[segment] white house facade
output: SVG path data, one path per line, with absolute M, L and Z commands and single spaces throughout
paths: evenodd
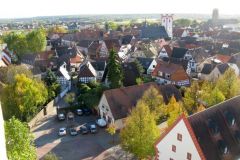
M 193 132 L 189 123 L 184 116 L 181 116 L 172 126 L 172 127 L 167 130 L 156 143 L 155 145 L 156 155 L 156 159 L 159 160 L 202 160 L 206 159 L 203 156 L 202 152 L 194 134 L 191 133 Z

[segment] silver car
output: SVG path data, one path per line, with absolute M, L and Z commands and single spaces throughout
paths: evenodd
M 60 136 L 65 136 L 66 134 L 66 128 L 62 127 L 64 128 L 60 128 L 58 134 Z

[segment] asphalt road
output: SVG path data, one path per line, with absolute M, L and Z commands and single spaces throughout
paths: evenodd
M 52 115 L 45 120 L 38 126 L 37 126 L 32 130 L 35 137 L 35 143 L 37 150 L 38 158 L 40 159 L 49 152 L 53 152 L 62 160 L 88 160 L 93 159 L 99 155 L 99 154 L 113 146 L 111 143 L 112 137 L 107 133 L 106 133 L 105 129 L 97 127 L 98 131 L 96 134 L 89 133 L 85 135 L 79 134 L 76 136 L 72 136 L 67 132 L 67 136 L 59 137 L 58 132 L 59 128 L 68 126 L 71 124 L 67 120 L 63 121 L 57 121 L 56 115 Z M 88 124 L 95 123 L 96 117 L 94 116 L 79 116 L 75 115 L 74 123 L 77 127 L 78 130 L 81 125 L 88 123 Z

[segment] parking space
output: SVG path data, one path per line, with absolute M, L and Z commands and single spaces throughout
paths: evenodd
M 77 136 L 71 136 L 67 128 L 67 136 L 59 136 L 58 134 L 59 128 L 64 127 L 68 128 L 72 125 L 74 125 L 78 131 L 82 125 L 89 124 L 95 124 L 97 117 L 92 115 L 86 116 L 85 115 L 81 116 L 74 114 L 74 121 L 65 119 L 64 121 L 58 121 L 56 114 L 49 117 L 38 126 L 33 129 L 33 131 L 35 138 L 35 142 L 39 159 L 40 159 L 46 154 L 51 151 L 55 153 L 60 159 L 65 160 L 93 159 L 101 153 L 112 146 L 111 142 L 112 138 L 105 130 L 104 128 L 97 127 L 97 133 L 93 134 L 90 133 L 83 135 L 79 133 Z

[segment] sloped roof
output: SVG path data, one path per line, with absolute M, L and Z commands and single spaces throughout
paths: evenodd
M 96 73 L 94 69 L 91 64 L 91 63 L 88 62 L 88 63 L 84 65 L 81 67 L 80 66 L 80 70 L 78 76 L 81 77 L 96 77 Z
M 222 63 L 224 64 L 220 64 L 216 66 L 220 72 L 222 74 L 226 73 L 225 72 L 229 67 L 230 66 L 226 63 Z
M 178 29 L 174 29 L 173 32 L 173 36 L 176 37 L 181 37 L 183 33 L 185 30 L 186 29 L 179 28 Z
M 183 48 L 174 47 L 172 53 L 171 57 L 174 58 L 184 58 L 184 56 L 188 50 L 189 49 Z
M 157 65 L 154 70 L 152 74 L 154 75 L 152 76 L 156 76 L 158 75 L 158 71 L 160 71 L 166 73 L 171 74 L 175 72 L 180 69 L 183 69 L 184 70 L 182 66 L 172 63 L 170 63 L 162 61 L 158 61 Z
M 213 64 L 209 64 L 208 63 L 204 64 L 204 65 L 201 72 L 203 74 L 210 74 L 215 67 L 215 65 Z
M 154 59 L 152 58 L 148 58 L 138 57 L 137 60 L 138 60 L 145 70 L 147 70 L 151 64 Z
M 166 31 L 164 26 L 143 26 L 145 27 L 141 27 L 141 38 L 157 39 L 164 38 L 168 38 L 168 35 Z
M 106 61 L 93 61 L 95 62 L 91 62 L 91 64 L 96 71 L 104 71 L 106 66 Z
M 240 131 L 240 95 L 224 102 L 211 107 L 211 108 L 205 110 L 188 117 L 188 119 L 200 146 L 207 160 L 221 160 L 225 158 L 230 160 L 231 159 L 238 159 L 240 155 L 239 135 L 236 133 Z M 229 152 L 224 157 L 221 152 L 220 147 L 218 144 L 218 140 L 224 141 L 227 147 Z M 218 129 L 219 132 L 215 135 L 211 132 L 211 128 L 209 128 L 209 121 L 213 122 Z M 232 127 L 230 124 L 233 117 L 235 119 L 235 123 Z
M 154 82 L 149 82 L 151 83 L 148 83 L 126 87 L 108 90 L 103 93 L 105 95 L 111 111 L 115 120 L 120 119 L 128 117 L 127 116 L 130 112 L 136 105 L 138 100 L 143 96 L 144 92 L 152 86 L 157 89 L 158 89 L 160 94 L 164 96 L 163 97 L 166 104 L 167 103 L 169 99 L 167 99 L 173 95 L 175 96 L 177 100 L 181 100 L 181 96 L 180 92 L 178 92 L 177 88 L 172 85 L 170 85 L 164 86 L 166 88 L 161 89 L 163 86 L 159 86 L 158 84 Z M 170 92 L 170 91 L 170 90 L 174 92 Z
M 167 53 L 170 58 L 172 54 L 172 50 L 170 46 L 170 45 L 164 45 L 163 47 Z
M 137 69 L 135 63 L 133 62 L 129 62 L 131 63 L 126 63 L 122 64 L 123 76 L 124 77 L 123 81 L 123 85 L 126 86 L 136 85 L 136 78 L 138 78 L 140 76 Z
M 218 54 L 213 57 L 218 60 L 219 60 L 223 63 L 228 63 L 230 61 L 231 57 L 231 56 L 219 54 Z

